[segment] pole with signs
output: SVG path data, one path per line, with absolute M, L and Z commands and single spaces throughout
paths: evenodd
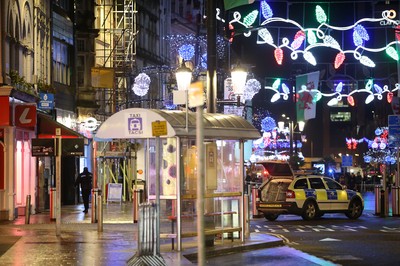
M 160 167 L 161 161 L 160 154 L 161 156 L 160 147 L 160 136 L 163 135 L 167 135 L 167 126 L 166 121 L 154 121 L 156 122 L 152 122 L 152 135 L 156 137 L 156 160 L 155 164 L 156 168 L 156 213 L 157 216 L 156 221 L 156 254 L 159 255 L 160 253 L 160 234 L 159 236 L 160 228 Z
M 62 149 L 61 144 L 61 128 L 56 128 L 56 135 L 55 139 L 56 143 L 55 148 L 56 146 L 56 235 L 60 237 L 61 231 L 61 153 Z

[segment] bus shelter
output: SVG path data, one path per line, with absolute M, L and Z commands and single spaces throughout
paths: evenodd
M 215 113 L 203 113 L 204 131 L 204 143 L 196 144 L 196 113 L 189 112 L 151 109 L 131 108 L 116 113 L 107 119 L 99 128 L 96 133 L 97 145 L 97 165 L 112 147 L 106 143 L 125 141 L 129 144 L 123 147 L 134 147 L 134 156 L 130 156 L 128 171 L 132 176 L 127 187 L 135 190 L 135 184 L 144 184 L 145 194 L 144 198 L 148 201 L 154 201 L 156 197 L 156 159 L 162 157 L 160 171 L 160 238 L 172 238 L 172 244 L 176 238 L 177 250 L 182 250 L 182 238 L 197 236 L 196 220 L 197 150 L 198 145 L 205 145 L 205 158 L 204 166 L 205 174 L 205 211 L 204 216 L 206 237 L 217 237 L 223 240 L 227 238 L 239 238 L 244 241 L 246 222 L 244 192 L 244 157 L 245 141 L 259 138 L 260 134 L 254 126 L 243 118 L 238 116 Z M 166 121 L 167 129 L 167 135 L 161 136 L 161 156 L 157 157 L 156 150 L 156 139 L 152 134 L 152 122 Z M 102 177 L 101 167 L 99 167 L 97 182 L 99 186 L 103 186 L 105 181 Z

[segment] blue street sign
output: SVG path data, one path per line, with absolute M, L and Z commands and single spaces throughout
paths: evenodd
M 400 115 L 389 115 L 388 118 L 388 129 L 389 133 L 388 140 L 390 146 L 400 146 Z
M 54 108 L 54 94 L 48 93 L 39 93 L 40 100 L 39 103 L 39 109 L 46 110 L 50 110 Z
M 353 166 L 353 156 L 349 155 L 350 156 L 343 155 L 342 158 L 342 167 L 349 167 Z

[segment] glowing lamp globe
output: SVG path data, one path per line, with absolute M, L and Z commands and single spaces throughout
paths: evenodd
M 243 91 L 246 84 L 247 75 L 247 71 L 239 65 L 236 66 L 236 67 L 232 69 L 231 73 L 231 77 L 234 91 L 235 94 L 243 94 Z
M 192 74 L 191 70 L 187 67 L 186 68 L 185 62 L 186 61 L 182 60 L 181 68 L 180 66 L 176 71 L 176 80 L 177 82 L 178 90 L 188 90 L 189 87 L 191 82 Z

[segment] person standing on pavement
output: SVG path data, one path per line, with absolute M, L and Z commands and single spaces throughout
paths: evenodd
M 92 173 L 89 172 L 87 167 L 84 167 L 84 168 L 83 172 L 79 174 L 75 182 L 75 186 L 77 186 L 80 184 L 81 187 L 82 197 L 84 204 L 84 213 L 88 213 L 89 205 L 89 199 L 92 187 Z

